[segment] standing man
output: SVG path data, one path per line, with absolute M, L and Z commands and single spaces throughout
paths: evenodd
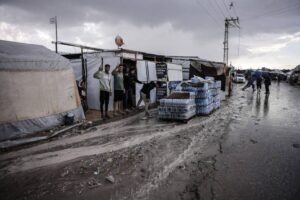
M 264 81 L 266 93 L 267 94 L 271 93 L 270 92 L 269 87 L 271 84 L 271 79 L 269 74 L 264 77 Z
M 106 118 L 110 118 L 108 114 L 108 110 L 109 98 L 111 95 L 112 90 L 111 89 L 111 76 L 109 73 L 110 69 L 110 65 L 106 63 L 105 67 L 105 71 L 103 73 L 103 69 L 102 65 L 100 66 L 98 71 L 94 74 L 94 78 L 99 79 L 100 85 L 100 104 L 101 118 L 106 119 Z M 103 107 L 105 104 L 105 114 L 104 116 Z
M 140 92 L 141 97 L 140 98 L 137 105 L 138 108 L 142 101 L 143 100 L 145 104 L 145 117 L 141 118 L 144 119 L 146 119 L 151 116 L 149 112 L 149 111 L 148 107 L 149 109 L 150 98 L 150 94 L 151 90 L 157 87 L 158 85 L 152 81 L 149 83 L 147 83 L 143 84 L 143 86 Z
M 124 89 L 124 81 L 123 70 L 123 66 L 124 65 L 120 64 L 112 71 L 112 75 L 114 76 L 114 115 L 117 115 L 117 112 L 121 114 L 125 114 L 123 111 L 123 107 Z
M 129 112 L 129 110 L 132 106 L 133 105 L 132 100 L 132 91 L 130 85 L 130 68 L 127 66 L 126 68 L 125 66 L 124 81 L 125 94 L 124 103 L 125 111 L 128 112 Z
M 279 74 L 277 77 L 277 84 L 279 85 L 281 80 L 281 76 Z
M 141 82 L 137 80 L 136 70 L 133 67 L 130 71 L 129 84 L 129 88 L 131 96 L 132 109 L 133 108 L 134 108 L 136 104 L 135 105 L 136 101 L 135 99 L 136 91 L 136 83 L 141 83 Z
M 261 90 L 262 78 L 260 75 L 259 77 L 257 77 L 256 81 L 257 91 L 259 94 Z
M 126 111 L 127 112 L 134 107 L 135 103 L 135 83 L 137 82 L 142 84 L 142 82 L 138 81 L 136 77 L 135 69 L 133 68 L 128 68 L 130 67 L 126 68 L 124 76 L 124 80 L 125 96 L 125 101 L 124 103 Z

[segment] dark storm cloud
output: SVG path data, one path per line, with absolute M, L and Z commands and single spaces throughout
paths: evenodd
M 229 15 L 222 1 L 224 1 L 225 5 L 229 5 L 230 0 L 211 0 L 210 2 L 206 0 L 153 0 L 149 1 L 139 0 L 121 0 L 117 1 L 113 0 L 102 1 L 96 0 L 81 1 L 61 0 L 48 1 L 42 0 L 2 0 L 0 5 L 13 12 L 6 13 L 3 19 L 9 22 L 35 24 L 42 26 L 45 19 L 55 15 L 58 16 L 62 25 L 67 27 L 76 25 L 86 21 L 91 22 L 96 22 L 103 21 L 113 24 L 117 24 L 121 21 L 126 21 L 141 26 L 155 26 L 169 21 L 177 29 L 185 30 L 204 31 L 214 29 L 221 32 L 223 28 L 223 14 Z M 234 1 L 236 10 L 241 20 L 241 25 L 249 31 L 249 33 L 255 32 L 292 30 L 300 26 L 300 22 L 295 16 L 300 17 L 300 0 L 266 0 L 262 1 L 258 0 L 241 0 L 239 1 Z M 230 10 L 232 17 L 236 13 Z M 223 9 L 222 13 L 219 8 Z M 21 15 L 19 18 L 15 17 Z
M 49 23 L 49 17 L 57 16 L 59 20 L 59 36 L 64 41 L 84 43 L 92 45 L 95 40 L 99 41 L 98 46 L 102 40 L 100 35 L 104 33 L 102 28 L 110 28 L 103 40 L 113 41 L 112 37 L 120 32 L 129 40 L 128 44 L 132 45 L 135 48 L 141 48 L 134 39 L 137 35 L 143 42 L 143 50 L 158 52 L 166 44 L 165 53 L 176 53 L 180 55 L 189 54 L 203 56 L 207 58 L 220 60 L 222 57 L 222 45 L 224 34 L 224 18 L 230 16 L 234 17 L 239 16 L 241 29 L 241 35 L 243 39 L 240 46 L 240 55 L 252 57 L 253 52 L 260 52 L 265 49 L 271 49 L 266 45 L 271 45 L 270 42 L 264 46 L 260 45 L 265 41 L 259 39 L 260 35 L 267 34 L 275 38 L 284 35 L 292 35 L 300 31 L 300 0 L 195 0 L 81 0 L 0 0 L 0 23 L 2 22 L 17 26 L 19 32 L 25 32 L 30 34 L 30 29 L 41 30 L 51 35 L 53 34 L 53 28 Z M 237 29 L 230 29 L 230 47 L 238 47 L 238 33 Z M 97 29 L 93 32 L 84 30 L 86 23 L 95 23 Z M 186 46 L 181 50 L 174 50 L 173 41 Z M 169 23 L 172 31 L 177 31 L 173 35 L 173 37 L 169 37 L 168 27 Z M 164 44 L 163 37 L 168 37 L 173 39 Z M 237 57 L 237 50 L 229 52 L 233 57 Z M 229 3 L 234 1 L 234 8 L 229 9 Z M 165 35 L 160 35 L 157 30 L 158 28 Z M 157 47 L 152 47 L 153 40 L 155 41 Z M 139 34 L 144 34 L 146 38 L 141 38 Z M 158 36 L 151 37 L 155 31 Z M 252 40 L 257 42 L 254 42 L 257 48 L 252 45 Z M 187 33 L 188 39 L 181 32 Z M 191 54 L 191 49 L 196 52 Z M 152 38 L 152 41 L 148 41 L 148 38 Z M 150 31 L 145 33 L 145 29 Z M 180 38 L 175 38 L 178 34 Z

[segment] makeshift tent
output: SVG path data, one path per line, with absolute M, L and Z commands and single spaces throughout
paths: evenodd
M 203 61 L 199 60 L 197 61 L 193 61 L 191 62 L 190 77 L 191 77 L 194 75 L 198 75 L 203 77 L 208 76 L 215 77 L 224 74 L 225 63 L 219 63 L 207 61 Z
M 0 40 L 0 132 L 0 140 L 6 139 L 48 129 L 61 124 L 64 122 L 64 116 L 68 113 L 73 113 L 75 121 L 84 119 L 84 114 L 81 105 L 76 84 L 73 70 L 69 61 L 61 56 L 40 45 L 18 43 Z
M 120 57 L 115 57 L 114 55 L 113 57 L 111 53 L 100 54 L 102 53 L 95 53 L 91 54 L 84 54 L 84 58 L 87 70 L 87 101 L 88 107 L 89 109 L 100 110 L 100 100 L 99 102 L 100 91 L 99 80 L 94 78 L 94 73 L 98 70 L 101 65 L 103 59 L 103 65 L 108 64 L 111 66 L 110 70 L 110 74 L 114 68 L 119 64 L 120 64 Z M 77 82 L 78 81 L 82 80 L 82 64 L 81 59 L 72 59 L 74 60 L 70 60 L 76 77 Z M 113 99 L 114 95 L 113 92 L 110 101 L 109 106 L 109 110 L 113 110 Z M 113 76 L 112 78 L 112 86 L 113 84 Z
M 194 75 L 203 77 L 208 76 L 216 77 L 224 75 L 225 70 L 225 64 L 221 62 L 208 61 L 208 60 L 197 58 L 199 57 L 179 56 L 170 56 L 171 60 L 172 58 L 172 63 L 178 64 L 182 65 L 183 76 L 183 80 L 188 80 L 194 76 Z
M 171 57 L 172 59 L 172 63 L 181 65 L 182 67 L 183 80 L 189 80 L 190 78 L 190 67 L 192 60 L 193 59 L 197 59 L 199 58 L 192 58 L 186 57 L 188 58 L 182 57 Z
M 103 66 L 108 63 L 110 66 L 110 75 L 114 68 L 121 63 L 121 60 L 128 59 L 136 61 L 137 79 L 143 82 L 157 81 L 155 62 L 141 60 L 142 56 L 141 54 L 125 53 L 113 52 L 99 52 L 89 53 L 83 54 L 87 70 L 87 96 L 88 108 L 95 110 L 100 110 L 100 104 L 99 97 L 100 93 L 99 86 L 99 81 L 93 77 L 94 73 L 98 70 L 103 60 Z M 77 81 L 80 81 L 82 78 L 82 63 L 81 59 L 73 59 L 69 61 L 71 61 Z M 112 95 L 110 98 L 109 106 L 109 110 L 113 110 L 114 91 L 112 91 Z M 151 91 L 151 101 L 152 103 L 156 101 L 156 93 L 155 89 Z M 136 91 L 141 91 L 142 84 L 136 83 Z M 140 97 L 140 93 L 136 92 L 136 101 L 137 103 Z M 112 89 L 113 87 L 113 78 L 112 76 Z

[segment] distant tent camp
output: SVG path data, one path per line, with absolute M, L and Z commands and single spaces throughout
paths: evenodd
M 40 45 L 25 44 L 0 40 L 0 132 L 0 140 L 3 140 L 43 130 L 46 130 L 63 123 L 64 117 L 67 113 L 73 113 L 75 120 L 80 120 L 84 119 L 84 115 L 80 101 L 73 71 L 69 61 L 61 56 Z

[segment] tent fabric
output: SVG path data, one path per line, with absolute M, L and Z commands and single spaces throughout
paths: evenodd
M 59 55 L 40 45 L 29 44 L 13 42 L 8 41 L 0 40 L 0 71 L 6 70 L 13 71 L 27 71 L 31 70 L 40 71 L 48 71 L 65 70 L 70 69 L 70 62 L 65 58 Z
M 172 63 L 181 65 L 182 66 L 183 80 L 189 80 L 190 65 L 191 61 L 189 60 L 188 60 L 172 59 Z
M 213 77 L 221 75 L 224 73 L 225 64 L 223 63 L 219 63 L 207 61 L 202 61 L 198 60 L 196 61 L 192 61 L 191 63 L 191 67 L 193 67 L 195 72 L 196 71 L 203 76 L 213 76 Z
M 0 41 L 0 111 L 0 139 L 7 139 L 14 136 L 49 129 L 57 125 L 62 124 L 61 115 L 75 110 L 75 119 L 82 120 L 84 117 L 73 71 L 70 62 L 66 59 L 42 46 L 4 41 Z
M 27 71 L 0 71 L 0 108 L 1 112 L 0 117 L 0 123 L 11 122 L 41 117 L 74 109 L 80 106 L 80 100 L 78 96 L 78 92 L 72 69 L 61 71 Z
M 167 63 L 168 73 L 168 81 L 182 81 L 183 79 L 183 77 L 182 66 L 177 64 Z
M 64 116 L 69 113 L 73 113 L 75 117 L 74 118 L 75 121 L 80 121 L 85 118 L 83 110 L 81 106 L 78 107 L 74 109 L 73 109 L 66 112 L 59 113 L 52 115 L 37 118 L 18 121 L 14 122 L 10 122 L 2 124 L 0 124 L 0 141 L 20 137 L 26 134 L 29 134 L 34 133 L 40 131 L 48 130 L 52 128 L 60 125 L 64 123 Z
M 139 60 L 136 65 L 137 71 L 137 76 L 138 80 L 142 82 L 146 82 L 157 81 L 156 67 L 156 63 L 155 62 L 147 61 L 143 61 Z
M 99 102 L 100 91 L 99 80 L 94 78 L 93 76 L 94 74 L 99 68 L 102 63 L 102 58 L 103 60 L 103 65 L 108 64 L 111 66 L 110 69 L 110 73 L 112 72 L 115 67 L 119 64 L 120 64 L 120 57 L 106 55 L 102 57 L 98 54 L 84 54 L 84 59 L 86 59 L 87 69 L 87 101 L 89 109 L 100 110 L 100 100 Z M 81 59 L 75 59 L 70 61 L 73 68 L 75 76 L 78 81 L 82 80 L 82 66 Z M 110 95 L 109 110 L 113 110 L 113 101 L 114 95 L 113 93 L 111 97 Z M 112 88 L 113 86 L 113 80 L 112 82 Z

